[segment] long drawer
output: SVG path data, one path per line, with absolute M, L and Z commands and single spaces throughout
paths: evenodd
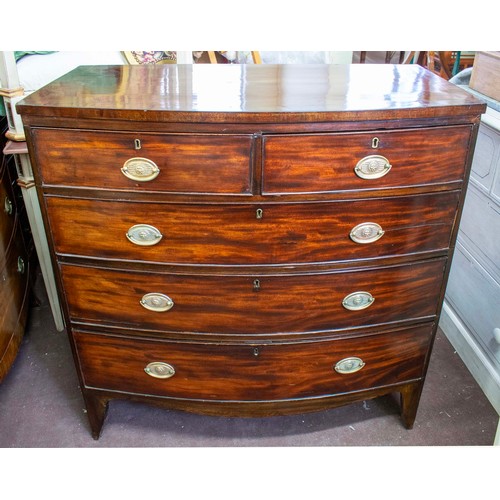
M 263 276 L 164 274 L 88 267 L 66 264 L 61 265 L 62 279 L 69 307 L 70 316 L 73 321 L 105 325 L 121 325 L 164 332 L 190 332 L 244 335 L 268 335 L 273 333 L 323 331 L 361 327 L 419 318 L 434 319 L 445 265 L 444 258 L 431 261 L 377 269 L 311 274 Z
M 85 386 L 140 394 L 209 400 L 258 401 L 314 397 L 355 391 L 414 380 L 422 377 L 431 336 L 431 326 L 422 327 L 365 337 L 362 342 L 357 339 L 299 343 L 262 345 L 177 343 L 115 337 L 75 332 L 74 336 Z
M 251 135 L 167 134 L 111 132 L 84 130 L 34 129 L 32 133 L 35 141 L 35 155 L 42 182 L 50 185 L 91 187 L 103 189 L 138 190 L 189 193 L 248 194 L 251 190 L 251 164 L 253 139 Z
M 361 190 L 444 183 L 463 179 L 469 137 L 471 128 L 466 126 L 394 131 L 377 131 L 362 133 L 287 135 L 265 136 L 264 157 L 263 192 L 288 194 L 306 192 L 329 192 L 343 190 Z
M 57 253 L 105 258 L 180 264 L 259 265 L 322 262 L 377 258 L 441 250 L 448 247 L 459 197 L 458 191 L 439 194 L 343 202 L 272 204 L 199 205 L 126 202 L 52 197 L 47 198 L 48 214 Z

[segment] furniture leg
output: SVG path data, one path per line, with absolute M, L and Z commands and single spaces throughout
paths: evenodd
M 109 404 L 109 399 L 84 391 L 83 392 L 83 396 L 91 429 L 92 436 L 95 440 L 99 439 L 104 421 L 106 417 Z
M 407 385 L 400 391 L 401 397 L 401 416 L 404 426 L 408 429 L 412 429 L 413 427 L 423 386 L 421 382 L 417 383 L 412 383 Z

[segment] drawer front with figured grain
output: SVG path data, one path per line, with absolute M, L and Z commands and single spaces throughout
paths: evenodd
M 350 133 L 269 136 L 264 139 L 264 157 L 263 192 L 288 194 L 312 192 L 332 192 L 344 190 L 365 190 L 446 183 L 463 179 L 471 129 L 468 125 L 411 130 Z
M 140 191 L 183 193 L 251 194 L 251 167 L 253 139 L 251 135 L 227 135 L 159 134 L 91 131 L 86 130 L 34 129 L 32 133 L 35 140 L 35 156 L 42 183 L 48 185 Z
M 128 325 L 132 328 L 153 330 L 159 332 L 181 332 L 265 335 L 292 332 L 326 331 L 375 325 L 414 319 L 431 319 L 436 315 L 445 264 L 444 258 L 413 264 L 372 269 L 314 274 L 259 276 L 148 273 L 129 270 L 95 268 L 66 264 L 60 266 L 71 319 L 76 322 L 115 326 Z
M 46 201 L 56 249 L 59 254 L 89 256 L 101 258 L 181 264 L 250 265 L 268 265 L 344 261 L 404 255 L 447 249 L 449 243 L 459 196 L 458 191 L 448 193 L 343 202 L 273 204 L 201 205 L 145 203 L 48 197 Z
M 314 397 L 355 391 L 418 379 L 423 376 L 424 361 L 428 351 L 432 326 L 421 326 L 409 329 L 355 339 L 264 345 L 177 343 L 115 337 L 75 332 L 76 346 L 85 385 L 89 387 L 159 396 L 211 400 L 256 401 Z

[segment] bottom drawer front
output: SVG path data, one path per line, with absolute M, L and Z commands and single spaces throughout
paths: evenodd
M 404 382 L 422 377 L 427 352 L 430 344 L 432 324 L 389 333 L 341 340 L 267 345 L 173 343 L 115 337 L 75 332 L 74 336 L 84 380 L 85 386 L 132 393 L 191 399 L 247 401 L 279 400 L 337 394 Z M 349 373 L 338 373 L 334 368 L 341 360 L 340 368 L 346 369 Z M 346 358 L 360 358 L 353 361 Z

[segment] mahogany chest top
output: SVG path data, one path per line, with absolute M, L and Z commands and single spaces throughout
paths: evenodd
M 107 120 L 130 120 L 142 122 L 211 123 L 303 123 L 420 118 L 434 118 L 446 116 L 477 115 L 484 111 L 484 105 L 471 95 L 418 65 L 201 65 L 81 66 L 25 99 L 17 106 L 26 121 L 31 116 Z

